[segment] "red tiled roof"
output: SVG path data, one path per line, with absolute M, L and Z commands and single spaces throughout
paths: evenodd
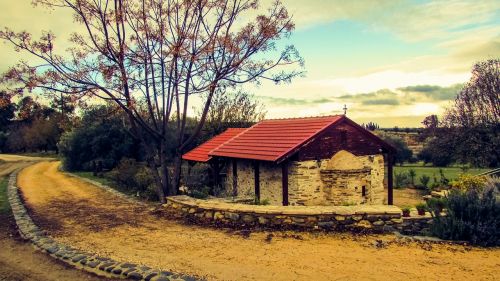
M 229 129 L 205 142 L 199 146 L 186 153 L 182 157 L 181 159 L 202 162 L 206 162 L 208 161 L 213 157 L 208 155 L 209 152 L 240 133 L 247 129 L 245 128 L 229 128 Z
M 343 119 L 343 115 L 332 116 L 301 118 L 264 120 L 253 126 L 242 133 L 234 137 L 208 153 L 210 156 L 216 156 L 271 161 L 277 161 L 290 154 L 295 151 L 329 126 Z

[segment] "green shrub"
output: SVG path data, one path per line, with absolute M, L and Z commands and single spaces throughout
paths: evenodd
M 107 177 L 114 181 L 122 190 L 128 193 L 138 194 L 144 198 L 151 200 L 158 200 L 155 189 L 154 179 L 149 170 L 144 164 L 133 159 L 123 158 L 113 170 L 107 173 Z
M 410 179 L 408 173 L 404 172 L 397 173 L 397 171 L 394 175 L 395 185 L 396 188 L 400 188 L 407 187 L 410 183 Z
M 410 182 L 412 186 L 415 186 L 415 182 L 416 172 L 414 169 L 409 169 L 408 173 L 409 179 L 410 177 Z
M 422 175 L 419 179 L 421 186 L 425 189 L 427 189 L 430 181 L 430 177 L 426 175 Z
M 444 198 L 437 198 L 433 197 L 429 199 L 428 199 L 426 203 L 428 207 L 428 209 L 432 212 L 441 212 L 445 207 L 446 203 Z
M 496 199 L 498 188 L 497 186 L 488 185 L 483 189 L 470 188 L 465 190 L 452 189 L 449 194 L 445 199 L 445 203 L 447 211 L 447 216 L 442 216 L 437 212 L 433 210 L 434 222 L 431 228 L 431 232 L 435 235 L 443 239 L 469 241 L 471 244 L 485 246 L 500 246 L 500 204 Z
M 420 203 L 415 206 L 417 210 L 427 210 L 427 205 L 424 203 Z
M 190 190 L 189 191 L 189 195 L 192 197 L 199 199 L 205 199 L 209 196 L 210 188 L 211 187 L 205 186 L 201 187 L 197 187 Z

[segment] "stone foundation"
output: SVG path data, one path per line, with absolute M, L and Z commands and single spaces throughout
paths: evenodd
M 197 199 L 186 196 L 167 197 L 166 207 L 178 215 L 204 223 L 233 226 L 278 228 L 289 229 L 315 229 L 382 232 L 393 231 L 395 226 L 402 224 L 401 211 L 397 206 L 379 205 L 339 206 L 268 206 L 239 204 Z

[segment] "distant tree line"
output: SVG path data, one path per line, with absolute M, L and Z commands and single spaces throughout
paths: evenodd
M 26 96 L 15 103 L 12 95 L 2 90 L 0 93 L 0 151 L 4 153 L 10 153 L 46 151 L 58 152 L 57 144 L 62 133 L 70 124 L 73 116 L 75 107 L 67 98 L 55 98 L 51 101 L 50 106 L 43 105 L 30 96 Z
M 432 163 L 437 166 L 445 166 L 453 163 L 468 164 L 477 167 L 498 167 L 500 163 L 500 59 L 491 59 L 474 65 L 470 81 L 466 83 L 455 99 L 453 106 L 449 108 L 441 120 L 435 115 L 427 117 L 423 122 L 425 128 L 423 136 L 427 139 L 423 149 L 417 156 L 426 163 Z

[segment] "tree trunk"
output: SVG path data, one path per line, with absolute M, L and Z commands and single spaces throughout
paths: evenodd
M 160 176 L 153 157 L 148 157 L 147 161 L 148 165 L 149 168 L 154 178 L 156 191 L 159 198 L 159 200 L 162 204 L 166 202 L 164 190 L 164 185 L 161 180 Z
M 164 142 L 162 142 L 160 152 L 160 168 L 161 180 L 163 184 L 163 192 L 168 196 L 174 195 L 171 190 L 170 191 L 172 185 L 170 184 L 169 183 L 169 171 L 168 171 L 166 146 Z
M 178 153 L 177 153 L 174 159 L 174 173 L 171 188 L 173 193 L 175 193 L 171 195 L 175 195 L 178 193 L 179 189 L 181 172 L 182 164 L 182 155 Z

